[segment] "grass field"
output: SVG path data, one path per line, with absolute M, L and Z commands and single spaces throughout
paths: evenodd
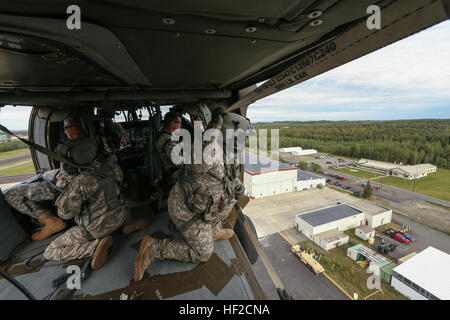
M 415 186 L 414 191 L 420 193 L 430 196 L 448 201 L 450 201 L 450 170 L 444 169 L 439 169 L 434 173 L 428 174 L 428 176 L 415 180 Z M 377 182 L 393 186 L 412 191 L 413 180 L 409 180 L 390 176 L 389 177 L 380 178 L 376 180 Z
M 10 176 L 24 174 L 33 174 L 35 173 L 35 169 L 33 164 L 31 158 L 30 159 L 22 160 L 17 161 L 1 165 L 0 166 L 0 177 Z
M 373 179 L 373 178 L 382 176 L 382 174 L 372 172 L 360 169 L 352 168 L 342 168 L 338 169 L 335 169 L 336 172 L 342 172 L 342 173 L 350 175 L 364 179 Z
M 25 149 L 20 149 L 4 152 L 0 152 L 0 160 L 10 158 L 19 156 L 27 154 L 30 154 L 30 150 L 27 148 L 23 148 Z
M 377 291 L 374 289 L 370 290 L 367 286 L 367 280 L 370 276 L 365 269 L 361 268 L 356 262 L 347 257 L 346 253 L 348 248 L 356 244 L 354 241 L 350 240 L 349 244 L 344 245 L 330 250 L 327 252 L 320 248 L 313 241 L 306 241 L 299 243 L 303 247 L 313 249 L 319 257 L 319 262 L 325 269 L 327 274 L 335 281 L 352 297 L 354 293 L 358 293 L 358 299 L 362 299 Z M 370 297 L 369 300 L 406 300 L 406 298 L 381 279 L 381 287 L 384 294 L 378 293 Z

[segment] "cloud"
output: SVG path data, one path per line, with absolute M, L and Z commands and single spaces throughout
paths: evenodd
M 5 106 L 0 108 L 0 123 L 6 127 L 11 130 L 26 130 L 28 126 L 29 117 L 32 109 L 31 107 L 19 106 L 13 107 L 15 106 Z
M 450 82 L 447 78 L 450 74 L 450 20 L 442 23 L 327 72 L 305 82 L 260 100 L 249 107 L 248 116 L 254 121 L 264 121 L 281 120 L 344 120 L 361 119 L 397 119 L 437 117 L 450 118 Z

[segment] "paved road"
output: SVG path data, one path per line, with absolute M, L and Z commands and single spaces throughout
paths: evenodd
M 290 244 L 277 233 L 259 239 L 261 244 L 268 256 L 278 274 L 288 293 L 296 300 L 348 300 L 350 299 L 323 275 L 316 276 L 314 272 L 304 265 L 297 256 L 292 253 L 290 248 Z M 258 259 L 253 268 L 261 286 L 269 299 L 279 300 L 276 289 L 271 280 L 260 259 Z
M 399 188 L 384 184 L 381 184 L 372 179 L 370 182 L 373 187 L 378 187 L 382 188 L 378 191 L 373 191 L 373 194 L 378 197 L 387 199 L 388 200 L 396 202 L 401 202 L 415 199 L 428 201 L 444 205 L 450 207 L 450 202 L 440 199 L 428 196 L 420 193 L 414 192 Z M 366 184 L 367 180 L 363 179 L 340 172 L 334 172 L 338 175 L 350 179 L 346 181 L 341 181 L 330 177 L 331 181 L 338 181 L 342 186 L 350 186 L 349 191 L 353 192 L 358 191 L 363 191 L 361 184 Z M 334 173 L 330 169 L 325 171 L 329 173 Z
M 411 231 L 407 232 L 416 240 L 411 243 L 407 245 L 403 245 L 408 247 L 410 251 L 419 252 L 425 249 L 430 246 L 434 247 L 446 253 L 450 254 L 450 236 L 444 233 L 408 219 L 408 218 L 397 214 L 393 214 L 392 221 L 398 225 L 407 225 L 411 227 Z M 399 243 L 397 240 L 395 243 Z
M 4 177 L 0 177 L 0 184 L 4 184 L 17 183 L 22 182 L 36 175 L 34 174 L 23 174 L 21 175 L 17 175 Z
M 382 187 L 382 190 L 372 192 L 375 196 L 396 202 L 400 202 L 417 199 L 422 200 L 429 201 L 450 207 L 450 202 L 440 199 L 432 197 L 419 193 L 384 184 L 382 185 L 376 181 L 376 179 L 370 182 L 372 186 Z M 307 162 L 311 163 L 313 162 L 321 165 L 324 171 L 331 173 L 335 171 L 327 168 L 331 166 L 325 162 L 333 162 L 333 165 L 349 165 L 355 161 L 342 157 L 335 156 L 327 159 L 318 159 L 310 157 L 303 159 Z M 351 189 L 349 191 L 362 191 L 363 188 L 358 185 L 366 183 L 367 180 L 340 172 L 335 172 L 337 175 L 354 180 L 351 182 L 360 181 L 357 186 L 355 185 L 351 185 L 347 182 L 342 183 L 343 185 L 350 185 Z M 343 163 L 338 161 L 339 157 L 343 159 Z
M 25 159 L 31 158 L 31 155 L 29 154 L 25 154 L 27 155 L 23 155 L 11 158 L 8 158 L 0 160 L 0 165 L 8 163 Z

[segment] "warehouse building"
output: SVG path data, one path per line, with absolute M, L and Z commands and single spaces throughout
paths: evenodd
M 279 151 L 282 156 L 289 156 L 287 155 L 298 156 L 315 154 L 317 153 L 317 150 L 313 149 L 303 149 L 300 147 L 292 147 L 288 148 L 280 148 Z
M 391 222 L 392 218 L 392 209 L 387 208 L 373 203 L 369 201 L 361 199 L 359 199 L 349 204 L 353 207 L 364 212 L 365 213 L 364 218 L 363 225 L 367 226 L 374 229 L 380 226 Z
M 392 175 L 395 176 L 408 179 L 416 179 L 427 176 L 430 173 L 436 172 L 437 168 L 436 166 L 429 164 L 418 164 L 420 165 L 402 166 L 401 166 L 392 170 Z
M 305 190 L 316 187 L 320 185 L 325 186 L 326 182 L 324 177 L 310 173 L 272 159 L 254 155 L 250 153 L 245 153 L 244 176 L 244 185 L 250 197 L 254 199 L 266 196 L 276 195 L 283 193 Z
M 361 211 L 345 204 L 340 204 L 314 211 L 296 215 L 295 220 L 295 226 L 297 230 L 301 232 L 307 237 L 313 241 L 315 236 L 321 233 L 333 230 L 341 231 L 345 231 L 356 227 L 362 225 L 364 218 L 364 212 Z
M 392 270 L 391 286 L 407 297 L 413 300 L 450 300 L 450 280 L 449 276 L 450 264 L 450 255 L 433 247 L 429 247 L 398 266 Z
M 342 203 L 321 209 L 296 215 L 294 224 L 296 229 L 313 241 L 315 236 L 331 230 L 344 231 L 363 226 L 367 227 L 366 230 L 370 236 L 374 233 L 373 229 L 377 227 L 391 222 L 392 214 L 392 210 L 371 203 L 365 200 L 358 200 L 351 203 L 350 205 Z
M 357 162 L 357 166 L 368 169 L 385 174 L 407 179 L 416 179 L 427 176 L 430 173 L 436 172 L 437 167 L 431 164 L 406 165 L 389 163 L 385 162 L 378 161 L 366 159 L 362 159 Z

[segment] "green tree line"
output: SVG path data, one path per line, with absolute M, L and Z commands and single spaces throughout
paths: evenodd
M 29 147 L 26 144 L 19 140 L 13 140 L 15 141 L 11 141 L 3 143 L 0 144 L 0 152 L 12 151 L 13 150 L 27 148 Z
M 279 148 L 299 146 L 305 149 L 315 149 L 321 152 L 356 158 L 365 158 L 382 161 L 409 164 L 431 163 L 441 168 L 450 169 L 450 119 L 425 119 L 419 120 L 369 121 L 332 121 L 298 122 L 288 121 L 284 122 L 258 123 L 252 126 L 257 130 L 262 129 L 279 129 Z M 268 147 L 270 150 L 270 134 L 268 134 Z

